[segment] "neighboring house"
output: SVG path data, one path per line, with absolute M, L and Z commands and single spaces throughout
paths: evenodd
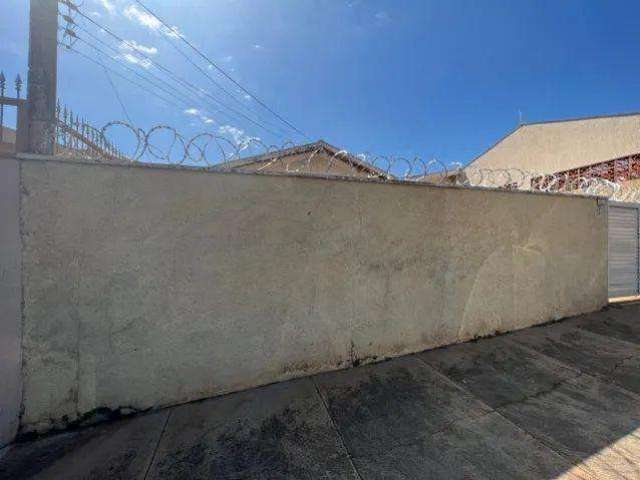
M 12 153 L 15 151 L 16 133 L 14 129 L 4 126 L 2 129 L 2 141 L 0 141 L 0 153 Z
M 465 167 L 468 174 L 477 176 L 482 170 L 517 169 L 534 174 L 561 174 L 567 178 L 588 177 L 596 177 L 621 183 L 640 178 L 640 113 L 541 122 L 522 125 L 499 141 Z M 514 181 L 524 188 L 522 176 L 514 172 Z M 531 182 L 532 178 L 528 176 L 524 182 Z
M 336 176 L 350 176 L 376 178 L 386 178 L 391 177 L 386 172 L 321 140 L 313 143 L 284 149 L 261 155 L 243 158 L 222 164 L 218 168 L 222 170 L 229 169 L 250 172 L 280 172 L 329 175 Z

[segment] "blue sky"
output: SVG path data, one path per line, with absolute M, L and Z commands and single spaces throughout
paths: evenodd
M 636 111 L 640 109 L 640 63 L 639 1 L 535 0 L 530 1 L 384 0 L 148 0 L 142 1 L 176 26 L 178 30 L 248 89 L 314 140 L 320 138 L 349 151 L 430 158 L 466 163 L 516 126 L 520 111 L 525 122 Z M 272 124 L 279 122 L 212 69 L 209 74 L 238 98 L 232 102 L 178 54 L 161 32 L 131 0 L 84 0 L 83 11 L 127 40 L 134 42 L 156 61 L 252 117 L 258 114 Z M 221 132 L 229 136 L 255 136 L 275 145 L 284 141 L 241 118 L 227 118 L 207 108 L 207 101 L 196 97 L 191 105 L 170 106 L 114 75 L 112 79 L 134 123 L 146 129 L 156 124 L 170 124 L 189 136 L 201 131 Z M 61 50 L 59 64 L 59 97 L 96 125 L 125 116 L 102 68 Z M 27 74 L 27 0 L 1 0 L 0 7 L 0 66 L 11 79 L 17 73 Z M 125 62 L 127 51 L 87 22 L 77 21 L 119 50 Z M 107 65 L 132 78 L 136 78 L 107 59 L 101 59 Z M 291 131 L 284 136 L 299 143 L 305 140 Z M 88 46 L 78 43 L 75 48 L 96 56 Z M 144 66 L 129 64 L 147 74 Z M 190 107 L 198 110 L 197 114 L 185 113 Z M 205 69 L 207 62 L 193 58 Z

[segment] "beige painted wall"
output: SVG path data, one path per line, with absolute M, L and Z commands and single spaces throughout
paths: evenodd
M 264 175 L 211 173 L 155 168 L 26 161 L 22 165 L 24 324 L 24 404 L 23 427 L 25 431 L 59 426 L 99 407 L 141 409 L 183 402 L 298 376 L 430 348 L 598 309 L 607 302 L 606 215 L 594 199 L 572 197 Z
M 473 169 L 518 168 L 539 173 L 553 173 L 606 161 L 640 152 L 640 115 L 627 115 L 526 125 L 522 126 L 479 157 L 468 166 Z

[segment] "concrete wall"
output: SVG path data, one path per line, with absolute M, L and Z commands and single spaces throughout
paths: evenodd
M 0 447 L 10 442 L 17 431 L 21 397 L 21 302 L 22 298 L 21 285 L 21 255 L 19 225 L 19 191 L 20 187 L 19 164 L 16 160 L 0 158 Z
M 298 376 L 426 349 L 598 309 L 607 302 L 606 213 L 594 199 L 573 197 L 263 175 L 210 173 L 153 168 L 28 161 L 22 163 L 24 326 L 23 351 L 24 391 L 22 425 L 25 431 L 60 426 L 98 408 L 142 409 L 192 400 Z

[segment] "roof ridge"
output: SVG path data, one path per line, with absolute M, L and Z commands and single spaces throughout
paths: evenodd
M 530 126 L 543 124 L 556 123 L 562 123 L 578 121 L 595 120 L 599 119 L 616 118 L 634 116 L 640 116 L 640 111 L 612 114 L 594 115 L 582 117 L 572 117 L 563 119 L 559 119 L 545 120 L 534 122 L 526 122 L 521 125 L 523 126 Z
M 238 168 L 255 163 L 267 162 L 274 158 L 280 158 L 297 154 L 314 149 L 323 150 L 333 156 L 340 154 L 342 161 L 346 160 L 350 163 L 360 168 L 365 169 L 380 176 L 391 177 L 389 173 L 384 171 L 377 167 L 343 149 L 336 147 L 321 139 L 317 141 L 301 145 L 296 145 L 279 150 L 275 150 L 248 157 L 240 158 L 225 163 L 219 168 Z
M 471 160 L 464 168 L 468 167 L 476 161 L 488 153 L 509 137 L 516 133 L 521 129 L 532 126 L 556 123 L 564 123 L 580 121 L 594 120 L 612 118 L 616 118 L 636 116 L 640 116 L 640 111 L 635 111 L 635 112 L 601 115 L 597 115 L 582 117 L 575 117 L 563 119 L 545 120 L 536 122 L 520 123 L 517 127 L 501 137 L 489 147 Z

